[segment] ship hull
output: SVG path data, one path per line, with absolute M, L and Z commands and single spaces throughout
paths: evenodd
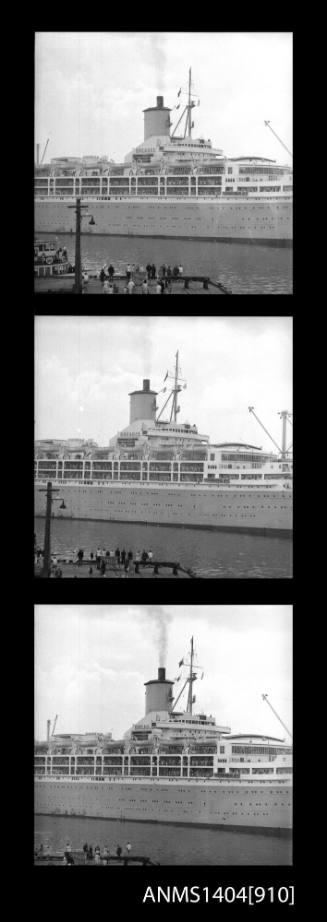
M 204 200 L 160 200 L 118 199 L 103 200 L 84 197 L 83 201 L 91 209 L 95 223 L 91 228 L 87 223 L 87 232 L 97 235 L 170 237 L 256 243 L 269 242 L 278 245 L 292 245 L 292 203 L 288 201 L 250 201 L 213 199 L 209 201 Z M 75 233 L 74 212 L 67 207 L 75 202 L 74 198 L 54 199 L 39 198 L 35 200 L 35 233 Z
M 124 485 L 120 483 L 112 483 L 102 487 L 94 484 L 72 485 L 57 481 L 61 499 L 65 501 L 66 510 L 59 509 L 61 504 L 53 503 L 52 516 L 63 518 L 129 522 L 210 529 L 243 531 L 262 534 L 267 532 L 287 536 L 292 533 L 292 491 L 264 490 L 227 490 L 219 487 L 209 488 L 204 485 L 171 487 L 157 485 L 152 487 L 145 484 Z M 35 484 L 35 516 L 45 516 L 44 482 L 40 481 Z
M 35 782 L 35 814 L 81 816 L 163 823 L 175 823 L 189 825 L 249 827 L 260 829 L 290 830 L 292 825 L 292 810 L 291 785 L 249 785 L 208 781 L 172 780 L 168 782 L 142 779 L 74 780 L 44 778 Z

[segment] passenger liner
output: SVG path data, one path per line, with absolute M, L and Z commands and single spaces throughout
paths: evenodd
M 192 138 L 192 114 L 195 102 L 191 96 L 191 69 L 189 75 L 188 100 L 181 117 L 171 134 L 170 108 L 166 107 L 162 96 L 157 96 L 156 105 L 144 110 L 144 141 L 126 155 L 124 162 L 116 163 L 104 156 L 65 157 L 53 158 L 50 163 L 35 163 L 35 233 L 75 233 L 75 210 L 71 207 L 79 195 L 92 214 L 90 222 L 85 221 L 81 232 L 104 235 L 167 237 L 263 242 L 288 246 L 292 240 L 292 169 L 273 160 L 253 155 L 227 158 L 221 149 L 213 148 L 211 140 Z M 175 134 L 185 115 L 184 134 Z
M 158 678 L 145 682 L 145 716 L 129 729 L 122 740 L 113 741 L 110 734 L 57 734 L 50 737 L 48 724 L 48 740 L 35 744 L 35 813 L 40 814 L 62 814 L 130 820 L 281 830 L 290 830 L 292 823 L 291 795 L 292 789 L 292 747 L 281 739 L 259 734 L 231 734 L 230 727 L 217 725 L 214 717 L 203 713 L 193 714 L 193 683 L 197 678 L 192 637 L 189 663 L 183 661 L 179 664 L 190 668 L 185 681 L 181 674 L 175 681 L 184 681 L 180 695 L 174 699 L 174 682 L 166 678 L 165 668 L 159 667 Z M 186 711 L 177 711 L 177 705 L 187 684 L 188 694 Z
M 209 436 L 199 433 L 196 425 L 177 423 L 179 394 L 186 385 L 180 374 L 179 355 L 177 351 L 174 374 L 165 377 L 174 381 L 163 406 L 157 416 L 156 391 L 151 390 L 149 379 L 143 379 L 143 388 L 130 393 L 130 423 L 113 438 L 107 447 L 99 447 L 96 443 L 79 440 L 45 440 L 36 442 L 35 461 L 35 516 L 44 516 L 46 509 L 44 486 L 49 482 L 54 484 L 62 501 L 53 504 L 52 512 L 55 517 L 197 527 L 289 535 L 292 530 L 292 461 L 284 440 L 280 454 L 267 453 L 257 446 L 240 443 L 209 444 Z M 161 419 L 171 400 L 170 420 Z

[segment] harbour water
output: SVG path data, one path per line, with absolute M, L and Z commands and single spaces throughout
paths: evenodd
M 112 263 L 117 271 L 124 272 L 128 263 L 138 265 L 154 264 L 159 268 L 163 262 L 173 267 L 176 263 L 182 263 L 185 275 L 192 272 L 198 275 L 206 275 L 213 279 L 217 279 L 235 294 L 292 294 L 292 248 L 264 244 L 241 243 L 175 239 L 170 238 L 132 237 L 120 237 L 101 235 L 82 235 L 82 265 L 89 269 L 98 269 L 104 265 Z M 67 248 L 69 262 L 75 263 L 75 236 L 68 234 L 53 235 L 45 234 L 37 234 L 38 239 L 58 241 L 59 245 Z
M 61 556 L 71 556 L 74 548 L 81 548 L 85 551 L 95 551 L 98 546 L 113 550 L 118 546 L 122 549 L 135 551 L 152 550 L 155 559 L 168 560 L 179 563 L 186 568 L 191 567 L 201 578 L 292 578 L 292 539 L 283 537 L 255 535 L 223 531 L 209 531 L 198 529 L 130 523 L 58 519 L 54 518 L 51 523 L 51 551 Z M 35 518 L 35 533 L 38 546 L 43 547 L 45 518 Z
M 132 846 L 131 855 L 143 855 L 162 865 L 226 865 L 290 865 L 292 861 L 292 844 L 290 836 L 257 832 L 245 832 L 240 830 L 216 829 L 167 824 L 135 822 L 81 817 L 35 815 L 35 847 L 49 844 L 50 850 L 63 849 L 69 840 L 73 850 L 82 848 L 85 842 L 94 847 L 99 844 L 101 850 L 106 845 L 114 854 L 118 844 L 123 847 L 129 841 Z

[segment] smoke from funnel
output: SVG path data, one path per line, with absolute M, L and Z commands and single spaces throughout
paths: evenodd
M 166 54 L 163 45 L 164 39 L 162 35 L 152 34 L 154 35 L 150 35 L 151 49 L 153 54 L 153 58 L 155 66 L 156 78 L 156 86 L 158 91 L 164 91 L 165 87 Z
M 158 649 L 159 667 L 161 668 L 166 665 L 168 645 L 168 626 L 172 619 L 172 614 L 168 612 L 160 606 L 151 607 L 149 614 L 151 621 L 155 626 Z

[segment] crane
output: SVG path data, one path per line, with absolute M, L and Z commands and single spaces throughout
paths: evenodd
M 287 455 L 290 450 L 291 445 L 286 449 L 286 425 L 287 421 L 292 425 L 291 415 L 292 415 L 289 411 L 285 410 L 282 411 L 278 414 L 282 420 L 283 425 L 282 432 L 282 448 L 280 448 L 270 434 L 254 411 L 254 407 L 250 406 L 248 409 L 254 416 L 258 422 L 265 432 L 269 437 L 283 458 Z
M 268 700 L 268 695 L 266 694 L 262 694 L 262 697 L 266 702 L 269 706 L 283 727 L 286 731 L 290 738 L 292 739 L 292 735 L 277 713 L 273 707 Z
M 254 411 L 254 407 L 250 406 L 248 409 L 254 416 L 260 425 L 269 437 L 270 439 L 278 450 L 279 453 L 281 453 L 281 449 L 280 448 L 263 424 Z
M 270 122 L 269 120 L 265 120 L 264 123 L 267 127 L 269 127 L 271 131 L 290 155 L 293 159 L 293 155 L 292 153 L 287 147 L 284 143 L 279 137 L 272 127 L 271 128 Z
M 48 138 L 45 145 L 42 157 L 40 163 L 40 165 L 42 165 L 45 155 L 50 138 Z
M 54 732 L 55 730 L 58 717 L 58 715 L 56 715 L 54 720 L 53 725 L 51 736 L 52 737 L 54 736 Z
M 289 452 L 292 447 L 292 443 L 286 450 L 286 427 L 287 421 L 293 427 L 292 419 L 291 418 L 292 414 L 289 411 L 285 410 L 278 413 L 282 421 L 283 426 L 282 431 L 282 454 L 283 456 Z

